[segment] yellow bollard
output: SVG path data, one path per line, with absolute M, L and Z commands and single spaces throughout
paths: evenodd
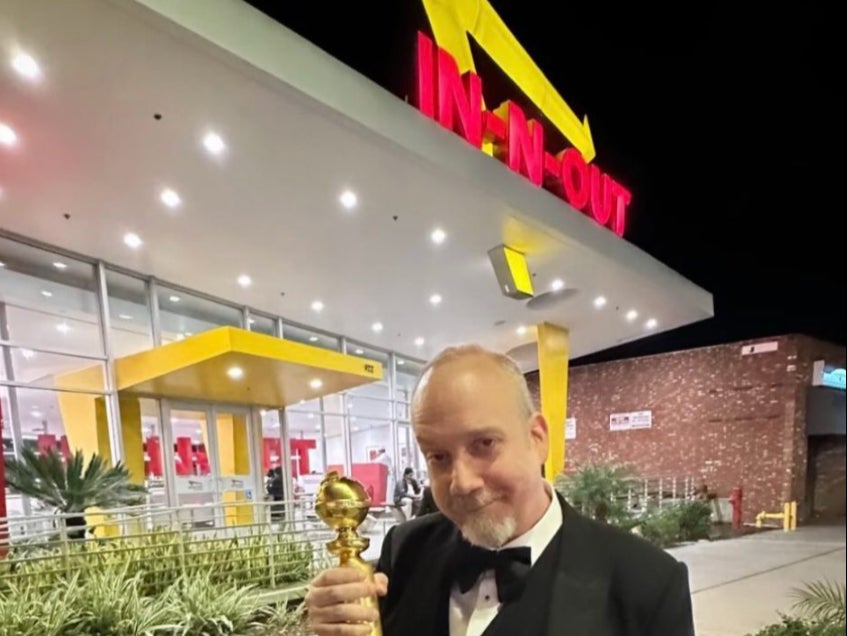
M 792 501 L 790 506 L 791 520 L 791 529 L 792 531 L 797 529 L 797 501 Z

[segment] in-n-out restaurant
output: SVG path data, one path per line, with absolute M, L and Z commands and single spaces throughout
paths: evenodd
M 214 6 L 158 0 L 5 0 L 0 17 L 0 366 L 3 457 L 7 460 L 28 447 L 67 455 L 77 449 L 125 462 L 134 480 L 149 487 L 151 503 L 175 507 L 262 499 L 267 471 L 282 467 L 286 493 L 313 492 L 324 471 L 335 466 L 369 484 L 377 503 L 387 496 L 376 457 L 385 449 L 395 468 L 426 472 L 409 424 L 409 397 L 423 364 L 444 346 L 472 341 L 511 355 L 527 370 L 541 370 L 541 408 L 551 424 L 552 448 L 545 474 L 563 469 L 569 359 L 713 316 L 711 296 L 627 241 L 627 220 L 639 189 L 604 170 L 585 113 L 574 113 L 485 0 L 475 21 L 466 18 L 469 2 L 423 1 L 429 27 L 408 36 L 416 41 L 410 103 L 403 102 L 241 0 L 220 0 Z M 486 103 L 485 79 L 475 69 L 471 37 L 520 89 L 503 104 Z M 34 503 L 0 489 L 0 517 L 32 514 Z

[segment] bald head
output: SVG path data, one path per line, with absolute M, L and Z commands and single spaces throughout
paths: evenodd
M 415 404 L 423 397 L 434 377 L 446 372 L 457 381 L 473 382 L 475 379 L 482 383 L 485 379 L 491 379 L 513 393 L 520 415 L 524 419 L 530 418 L 534 411 L 532 399 L 524 376 L 516 362 L 508 356 L 488 350 L 478 345 L 463 345 L 445 349 L 429 362 L 423 370 L 412 397 L 413 413 L 415 409 Z

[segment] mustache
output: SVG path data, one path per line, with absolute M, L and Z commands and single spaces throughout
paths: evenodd
M 449 509 L 455 512 L 466 513 L 471 513 L 476 511 L 495 501 L 497 498 L 496 494 L 488 491 L 480 491 L 464 495 L 456 495 L 451 497 L 448 505 Z

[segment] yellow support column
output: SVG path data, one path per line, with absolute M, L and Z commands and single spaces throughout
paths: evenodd
M 552 483 L 556 476 L 563 471 L 565 464 L 565 425 L 567 411 L 569 348 L 569 333 L 567 329 L 548 323 L 541 323 L 537 329 L 537 341 L 541 411 L 547 421 L 549 430 L 549 451 L 545 466 L 546 479 Z
M 143 441 L 142 421 L 140 401 L 137 397 L 120 395 L 119 404 L 124 458 L 123 462 L 129 471 L 131 483 L 144 485 L 145 479 L 145 471 Z
M 219 413 L 217 417 L 217 432 L 219 451 L 219 460 L 222 477 L 239 477 L 246 480 L 250 480 L 249 438 L 246 418 L 241 414 Z M 252 509 L 246 505 L 225 507 L 225 516 L 227 525 L 240 525 L 253 523 Z M 233 503 L 244 504 L 248 503 L 244 491 L 225 490 L 222 494 L 223 503 Z
M 87 461 L 95 453 L 101 456 L 108 462 L 111 458 L 108 424 L 104 397 L 80 393 L 59 392 L 57 396 L 63 425 L 68 441 L 68 445 L 71 453 L 82 449 Z

